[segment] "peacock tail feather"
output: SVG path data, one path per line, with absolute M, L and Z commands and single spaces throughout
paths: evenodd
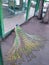
M 24 32 L 24 30 L 20 26 L 16 26 L 16 28 L 15 28 L 15 34 L 16 34 L 15 40 L 14 40 L 13 46 L 11 48 L 8 53 L 7 60 L 11 61 L 16 60 L 17 61 L 18 59 L 23 59 L 24 60 L 24 57 L 29 57 L 31 59 L 32 57 L 37 57 L 33 53 L 33 51 L 38 49 L 39 51 L 41 44 L 39 41 L 43 39 L 39 37 L 37 37 L 33 35 L 28 34 L 28 33 Z M 31 54 L 32 54 L 32 55 Z M 31 55 L 31 56 L 30 56 Z

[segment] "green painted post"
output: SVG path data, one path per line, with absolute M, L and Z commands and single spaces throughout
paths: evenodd
M 1 42 L 0 45 L 0 65 L 3 65 L 3 60 L 2 55 L 1 46 Z
M 4 36 L 4 27 L 3 20 L 2 9 L 2 0 L 0 0 L 0 38 Z
M 26 20 L 28 20 L 29 10 L 30 10 L 31 0 L 28 0 L 27 8 L 26 15 Z
M 31 0 L 28 0 L 28 2 L 26 14 L 26 21 L 28 18 L 29 13 L 31 2 Z M 36 1 L 35 12 L 36 13 L 37 12 L 39 8 L 39 4 L 40 0 L 33 0 Z
M 34 15 L 36 15 L 36 13 L 39 9 L 39 6 L 40 0 L 36 0 L 35 12 Z
M 36 1 L 35 12 L 34 14 L 37 14 L 35 13 L 39 10 L 39 6 L 40 0 L 34 0 Z M 45 1 L 47 0 L 43 0 Z

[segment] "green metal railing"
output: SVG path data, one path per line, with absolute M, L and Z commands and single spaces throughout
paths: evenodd
M 0 0 L 0 37 L 4 37 L 5 33 L 4 35 L 5 32 L 4 31 L 4 25 L 3 18 L 2 7 L 2 0 Z M 26 21 L 28 18 L 28 16 L 30 8 L 31 0 L 28 0 L 27 8 L 26 15 Z M 38 8 L 38 2 L 37 5 L 35 9 L 37 10 Z
M 30 10 L 31 0 L 28 0 L 27 8 L 26 15 L 26 20 L 28 20 L 29 10 Z
M 6 35 L 4 31 L 3 12 L 2 12 L 2 0 L 0 0 L 0 38 L 3 37 Z M 27 3 L 26 20 L 28 20 L 29 12 L 30 11 L 30 5 L 31 5 L 31 2 L 32 0 L 28 0 L 28 3 Z M 39 8 L 39 2 L 40 2 L 40 0 L 33 0 L 33 1 L 36 1 L 35 12 L 37 12 Z M 45 1 L 47 2 L 46 0 Z M 49 2 L 49 1 L 48 2 Z
M 4 36 L 4 27 L 3 20 L 2 9 L 2 1 L 0 0 L 0 38 Z M 3 65 L 2 53 L 1 48 L 1 41 L 0 43 L 0 65 Z
M 3 15 L 2 10 L 3 12 L 2 7 L 2 0 L 0 0 L 0 37 L 3 37 L 4 35 L 4 26 L 3 19 Z
M 35 8 L 35 12 L 37 12 L 39 8 L 39 4 L 40 0 L 28 0 L 27 10 L 26 15 L 26 20 L 28 20 L 28 17 L 30 9 L 31 1 L 35 1 L 36 3 Z

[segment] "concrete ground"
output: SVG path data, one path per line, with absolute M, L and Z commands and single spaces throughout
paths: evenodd
M 33 58 L 32 61 L 29 62 L 26 61 L 26 62 L 24 62 L 21 65 L 49 65 L 49 24 L 42 24 L 40 23 L 41 20 L 37 20 L 37 18 L 36 17 L 31 19 L 32 19 L 20 26 L 28 33 L 34 35 L 40 36 L 41 38 L 45 40 L 42 40 L 42 42 L 45 45 L 40 49 L 40 51 L 33 51 L 33 54 L 37 57 Z M 11 46 L 11 47 L 14 41 L 14 38 L 15 38 L 15 32 L 12 32 L 11 35 L 8 36 L 6 39 L 3 40 L 1 43 L 2 43 L 2 53 L 3 53 L 4 64 L 5 63 L 5 65 L 11 65 L 11 64 L 8 63 L 8 64 L 6 64 L 5 57 L 6 57 L 6 55 Z M 13 64 L 12 65 L 13 65 Z

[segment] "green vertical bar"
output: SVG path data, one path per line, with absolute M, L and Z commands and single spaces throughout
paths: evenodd
M 39 10 L 39 6 L 40 0 L 36 0 L 35 12 L 35 13 Z
M 4 35 L 4 27 L 3 20 L 2 9 L 2 0 L 0 0 L 0 37 L 3 37 Z
M 27 8 L 26 15 L 26 20 L 28 20 L 29 10 L 30 10 L 31 0 L 28 0 Z
M 3 65 L 2 53 L 1 48 L 1 42 L 0 44 L 0 65 Z

